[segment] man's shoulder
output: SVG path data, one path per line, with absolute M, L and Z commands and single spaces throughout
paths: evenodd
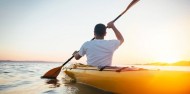
M 107 40 L 108 42 L 119 43 L 120 43 L 120 41 L 116 39 L 111 39 L 113 40 Z
M 110 41 L 109 44 L 113 46 L 112 47 L 116 48 L 114 47 L 118 48 L 120 45 L 120 40 L 112 39 L 114 40 L 108 40 Z
M 91 41 L 87 41 L 83 43 L 83 46 L 87 46 Z
M 93 42 L 91 41 L 88 41 L 84 42 L 84 44 L 87 44 Z
M 87 46 L 93 44 L 105 44 L 109 45 L 114 44 L 120 44 L 120 41 L 116 39 L 113 39 L 109 40 L 95 40 L 83 42 L 85 43 L 82 45 Z
M 111 40 L 107 40 L 110 41 L 120 41 L 116 39 L 109 39 Z

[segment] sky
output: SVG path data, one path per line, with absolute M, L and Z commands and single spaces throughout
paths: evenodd
M 0 0 L 0 60 L 28 60 L 51 61 L 65 62 L 69 58 L 70 58 L 75 50 L 79 50 L 82 44 L 94 37 L 93 32 L 94 26 L 99 23 L 107 24 L 119 15 L 127 6 L 132 0 Z M 116 26 L 123 35 L 125 40 L 124 44 L 119 47 L 114 54 L 113 59 L 113 65 L 124 64 L 139 64 L 155 62 L 174 62 L 182 60 L 190 60 L 190 5 L 190 0 L 141 0 L 115 22 Z M 111 29 L 108 29 L 105 39 L 117 39 Z M 86 57 L 83 57 L 81 60 L 77 61 L 73 59 L 71 62 L 86 62 Z

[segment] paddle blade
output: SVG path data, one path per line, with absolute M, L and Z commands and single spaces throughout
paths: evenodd
M 58 67 L 57 67 L 50 70 L 44 74 L 41 78 L 55 79 L 56 79 L 59 74 L 61 70 L 62 66 Z

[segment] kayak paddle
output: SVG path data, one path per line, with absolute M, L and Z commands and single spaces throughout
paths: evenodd
M 52 69 L 47 72 L 42 76 L 40 77 L 43 78 L 56 79 L 56 78 L 59 74 L 63 66 L 67 64 L 70 60 L 74 58 L 73 54 L 64 64 L 58 67 Z M 96 39 L 94 38 L 90 39 L 92 40 Z
M 74 56 L 71 56 L 64 64 L 58 67 L 52 69 L 47 72 L 42 76 L 40 77 L 43 78 L 56 79 L 60 72 L 63 66 L 67 64 L 70 60 L 74 58 Z M 129 9 L 135 4 L 139 1 L 141 0 L 133 0 L 123 12 L 112 21 L 114 22 L 119 18 Z M 94 38 L 90 39 L 92 40 L 96 39 Z

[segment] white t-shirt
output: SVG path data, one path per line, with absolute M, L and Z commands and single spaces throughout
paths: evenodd
M 120 41 L 118 40 L 104 40 L 96 39 L 94 40 L 85 42 L 82 46 L 79 51 L 79 55 L 83 56 L 86 55 L 87 57 L 87 63 L 88 65 L 97 66 L 111 66 L 112 61 L 112 57 L 114 52 L 120 45 Z

